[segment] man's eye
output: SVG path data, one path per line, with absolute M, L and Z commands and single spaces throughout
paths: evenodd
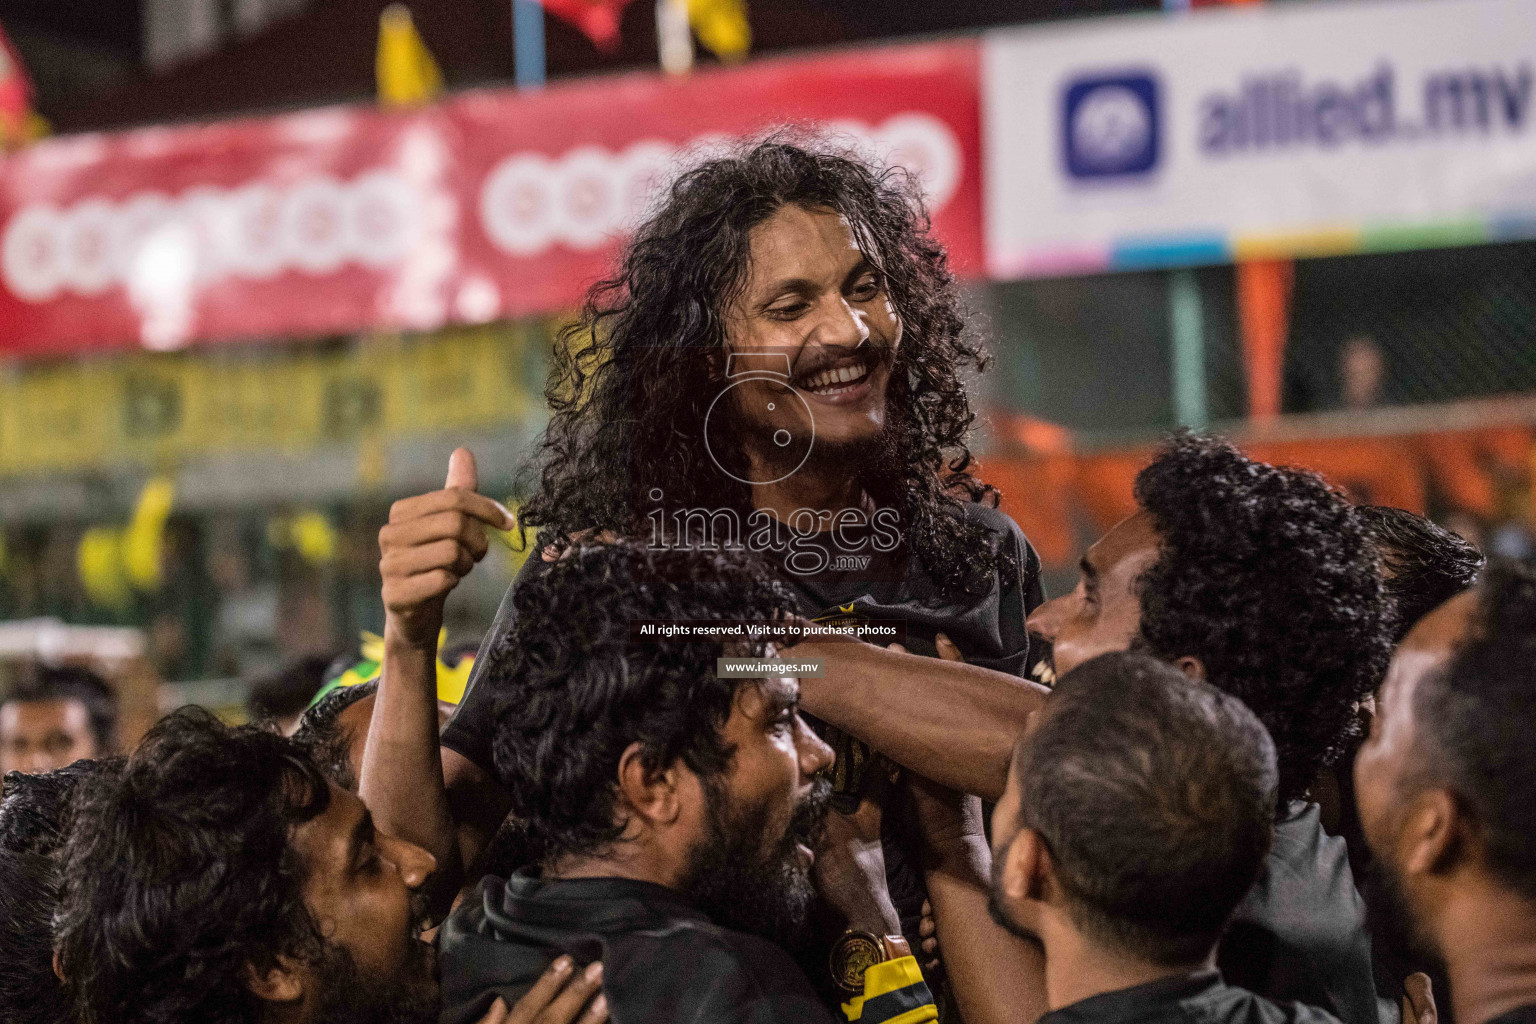
M 803 313 L 809 307 L 804 303 L 793 303 L 787 305 L 770 307 L 767 312 L 771 316 L 778 319 L 794 319 Z
M 862 301 L 867 301 L 877 295 L 881 291 L 879 279 L 867 278 L 858 283 L 853 290 L 853 298 Z

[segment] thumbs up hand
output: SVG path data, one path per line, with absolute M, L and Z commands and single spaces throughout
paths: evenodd
M 382 590 L 388 633 L 435 653 L 446 597 L 488 550 L 485 526 L 510 530 L 516 523 L 510 512 L 498 502 L 477 493 L 478 479 L 474 456 L 465 448 L 452 452 L 445 487 L 441 490 L 399 501 L 391 507 L 389 521 L 380 532 Z

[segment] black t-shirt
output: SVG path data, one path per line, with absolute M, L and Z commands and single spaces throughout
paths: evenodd
M 856 568 L 838 568 L 830 556 L 824 570 L 801 575 L 787 570 L 782 575 L 796 594 L 801 616 L 819 621 L 902 620 L 906 625 L 905 647 L 914 654 L 936 656 L 935 634 L 943 633 L 956 644 L 967 662 L 1024 677 L 1041 652 L 1032 651 L 1024 624 L 1028 614 L 1043 601 L 1039 558 L 1018 526 L 1006 514 L 981 504 L 964 505 L 967 519 L 984 527 L 1001 555 L 988 586 L 957 596 L 943 596 L 939 583 L 917 557 L 907 557 L 904 545 Z M 548 566 L 533 553 L 504 598 L 477 657 L 462 704 L 442 732 L 441 742 L 495 777 L 492 752 L 495 706 L 494 685 L 482 685 L 490 643 L 510 629 L 515 615 L 511 595 L 522 581 Z M 884 844 L 888 886 L 905 934 L 914 949 L 919 948 L 918 924 L 925 891 L 916 849 L 888 832 Z M 837 751 L 833 772 L 834 790 L 855 799 L 872 761 L 869 748 L 838 730 L 812 719 L 811 723 Z M 799 543 L 824 545 L 835 556 L 831 540 L 819 535 Z
M 1324 1011 L 1304 1004 L 1272 1002 L 1240 987 L 1225 984 L 1219 971 L 1208 970 L 1189 975 L 1161 980 L 1084 999 L 1042 1016 L 1039 1024 L 1338 1024 L 1335 1018 Z
M 616 878 L 591 878 L 545 881 L 519 872 L 505 882 L 491 876 L 483 880 L 475 895 L 449 917 L 440 934 L 441 1024 L 478 1024 L 498 995 L 510 1006 L 528 991 L 556 956 L 569 954 L 580 968 L 599 959 L 603 964 L 603 988 L 614 1024 L 646 1021 L 711 1024 L 831 1024 L 833 1018 L 790 957 L 771 941 L 717 926 L 672 890 L 646 882 Z
M 1343 840 L 1324 833 L 1317 804 L 1294 801 L 1276 825 L 1273 846 L 1255 886 L 1238 907 L 1218 950 L 1218 965 L 1228 982 L 1275 1000 L 1292 1000 L 1321 1008 L 1347 1024 L 1378 1024 L 1379 1016 L 1364 905 L 1356 889 Z

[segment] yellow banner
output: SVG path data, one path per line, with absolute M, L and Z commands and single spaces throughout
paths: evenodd
M 268 451 L 294 455 L 329 444 L 382 440 L 461 429 L 478 429 L 520 423 L 541 406 L 542 354 L 530 336 L 543 337 L 540 325 L 513 324 L 460 329 L 419 338 L 371 337 L 342 352 L 300 347 L 134 355 L 73 363 L 0 368 L 0 476 L 49 471 L 82 471 L 129 463 L 167 469 L 186 459 L 229 451 Z

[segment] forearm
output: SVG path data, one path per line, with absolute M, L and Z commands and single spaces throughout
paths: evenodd
M 1038 947 L 1009 933 L 995 922 L 989 912 L 990 855 L 984 840 L 977 836 L 951 846 L 940 856 L 925 855 L 925 878 L 942 957 L 964 1020 L 969 1024 L 1031 1024 L 1047 1011 L 1043 953 Z
M 804 710 L 856 737 L 907 768 L 951 788 L 997 801 L 1004 789 L 1009 756 L 1031 713 L 1040 707 L 1048 690 L 1008 674 L 967 664 L 923 657 L 866 644 L 809 641 L 793 647 L 794 658 L 823 658 L 825 676 L 801 679 L 801 697 Z
M 372 813 L 380 830 L 425 848 L 437 859 L 437 873 L 433 882 L 434 905 L 441 891 L 455 892 L 464 870 L 448 800 L 439 745 L 436 700 L 436 651 L 402 640 L 386 625 L 385 654 L 360 775 L 359 794 Z

